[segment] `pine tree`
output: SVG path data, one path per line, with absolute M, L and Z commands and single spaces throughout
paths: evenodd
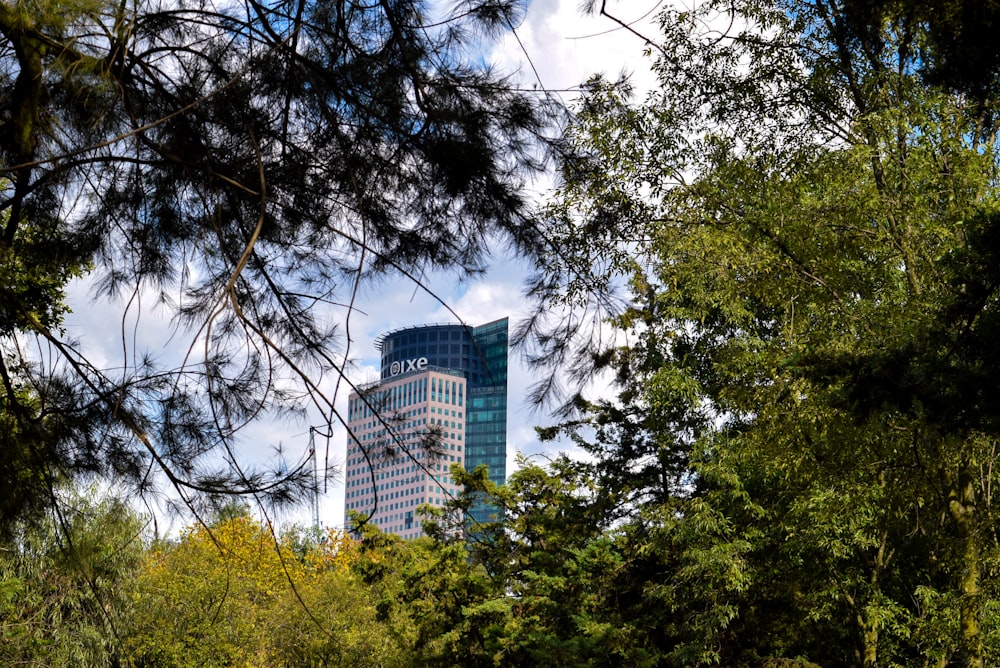
M 358 285 L 392 273 L 413 277 L 440 267 L 467 273 L 482 269 L 489 240 L 501 237 L 530 254 L 536 241 L 520 183 L 539 163 L 550 111 L 539 95 L 522 93 L 480 61 L 478 37 L 516 22 L 514 3 L 463 3 L 450 15 L 434 21 L 423 3 L 391 0 L 360 4 L 338 0 L 226 3 L 82 0 L 21 0 L 0 6 L 0 157 L 6 180 L 0 196 L 0 381 L 0 418 L 9 423 L 0 459 L 0 488 L 6 521 L 45 497 L 54 480 L 91 473 L 116 476 L 141 492 L 166 479 L 182 496 L 254 493 L 275 500 L 293 498 L 305 472 L 295 467 L 265 473 L 239 467 L 231 445 L 239 430 L 260 416 L 314 410 L 339 423 L 325 378 L 341 374 L 349 341 L 347 322 Z M 81 275 L 92 283 L 97 299 L 127 304 L 143 295 L 166 308 L 189 353 L 177 364 L 141 353 L 123 369 L 106 369 L 59 329 L 67 307 L 66 282 Z M 31 338 L 47 353 L 26 353 Z

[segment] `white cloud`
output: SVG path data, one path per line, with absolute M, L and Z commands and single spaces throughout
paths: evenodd
M 595 15 L 583 16 L 575 0 L 537 0 L 531 3 L 523 22 L 516 28 L 516 35 L 507 35 L 490 54 L 491 62 L 505 72 L 518 72 L 524 87 L 542 86 L 551 90 L 559 90 L 562 100 L 570 103 L 579 85 L 598 72 L 615 79 L 622 71 L 630 74 L 638 92 L 652 87 L 654 78 L 640 38 L 606 18 Z M 484 277 L 471 282 L 461 284 L 453 274 L 436 274 L 425 278 L 426 290 L 403 278 L 364 288 L 358 304 L 359 312 L 352 317 L 353 355 L 377 376 L 378 354 L 372 341 L 380 334 L 402 327 L 429 323 L 461 321 L 474 326 L 507 316 L 513 328 L 529 309 L 522 295 L 523 281 L 529 269 L 526 262 L 500 252 Z M 508 377 L 508 473 L 512 470 L 514 454 L 554 456 L 559 450 L 581 455 L 569 442 L 540 443 L 534 430 L 535 425 L 549 424 L 552 420 L 527 402 L 528 389 L 536 379 L 517 352 L 512 352 Z M 343 486 L 335 483 L 322 502 L 323 522 L 337 526 L 343 519 Z M 639 33 L 656 35 L 651 4 L 647 9 L 619 8 L 622 20 L 631 21 L 645 14 L 646 18 L 633 26 Z M 347 436 L 342 435 L 331 443 L 336 462 L 344 461 Z M 537 184 L 539 198 L 545 196 L 545 182 Z M 371 374 L 353 380 L 369 380 Z M 450 309 L 442 305 L 434 295 L 444 301 Z
M 559 96 L 568 103 L 579 85 L 598 71 L 614 79 L 622 71 L 631 72 L 641 91 L 653 84 L 642 40 L 605 17 L 581 15 L 576 0 L 535 0 L 529 7 L 522 23 L 489 53 L 490 60 L 503 71 L 518 72 L 523 86 L 563 91 Z M 403 278 L 363 286 L 348 324 L 351 340 L 349 357 L 355 364 L 349 380 L 360 384 L 377 378 L 379 362 L 373 340 L 380 334 L 402 327 L 428 323 L 461 321 L 475 326 L 507 315 L 513 328 L 529 308 L 522 296 L 522 284 L 529 267 L 521 260 L 500 251 L 485 277 L 461 284 L 454 275 L 441 273 L 425 277 L 426 290 Z M 109 369 L 117 366 L 145 350 L 165 359 L 181 359 L 186 354 L 191 335 L 172 337 L 165 313 L 154 308 L 154 295 L 143 295 L 142 309 L 134 309 L 122 320 L 123 304 L 90 301 L 87 283 L 73 284 L 70 299 L 78 307 L 66 322 L 69 336 L 78 337 L 91 360 Z M 511 460 L 517 450 L 526 454 L 553 454 L 553 449 L 571 449 L 568 444 L 540 444 L 533 427 L 547 419 L 524 400 L 534 377 L 516 352 L 512 354 L 509 372 L 508 448 Z M 297 459 L 309 450 L 309 420 L 285 422 L 266 421 L 252 426 L 239 439 L 237 447 L 250 460 L 271 457 L 279 443 L 287 459 Z M 343 485 L 333 480 L 321 502 L 321 520 L 328 525 L 339 525 L 343 518 Z M 339 465 L 345 460 L 346 436 L 340 428 L 329 443 L 330 464 Z M 617 7 L 623 20 L 630 21 L 652 10 L 648 8 Z M 342 384 L 335 402 L 342 413 L 350 389 Z M 651 15 L 634 27 L 640 32 L 655 34 Z M 284 518 L 288 521 L 309 522 L 309 508 Z M 321 387 L 331 393 L 335 379 L 325 378 Z M 324 457 L 327 443 L 318 436 L 315 443 Z M 534 184 L 539 196 L 544 197 L 545 182 Z M 330 317 L 343 318 L 343 312 L 333 312 Z M 455 314 L 441 305 L 443 300 Z
M 643 56 L 645 42 L 637 35 L 657 35 L 654 19 L 659 3 L 651 0 L 648 6 L 609 3 L 608 12 L 631 26 L 633 32 L 600 14 L 582 14 L 579 3 L 571 0 L 537 0 L 531 3 L 521 25 L 516 27 L 515 34 L 506 36 L 493 52 L 494 61 L 505 70 L 520 70 L 528 85 L 537 84 L 549 90 L 572 90 L 597 72 L 613 79 L 624 72 L 632 76 L 639 90 L 649 89 L 653 82 L 649 59 Z M 573 94 L 567 93 L 562 96 L 568 101 Z

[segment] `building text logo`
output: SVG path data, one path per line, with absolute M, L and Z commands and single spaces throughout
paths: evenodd
M 392 362 L 389 375 L 393 376 L 413 371 L 417 371 L 425 369 L 428 365 L 428 361 L 426 357 L 421 357 L 419 358 Z

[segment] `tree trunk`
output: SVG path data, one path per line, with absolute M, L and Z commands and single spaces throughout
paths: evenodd
M 960 591 L 960 632 L 958 656 L 958 665 L 969 668 L 984 668 L 983 649 L 981 626 L 980 556 L 977 526 L 975 472 L 973 464 L 967 460 L 963 460 L 959 469 L 957 484 L 949 484 L 949 511 L 956 525 L 959 551 L 961 562 L 959 587 Z M 954 483 L 954 479 L 948 475 L 949 482 Z

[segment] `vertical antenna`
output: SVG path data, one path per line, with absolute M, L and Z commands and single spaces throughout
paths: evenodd
M 320 531 L 319 498 L 320 494 L 319 479 L 319 470 L 318 459 L 315 444 L 315 431 L 313 427 L 309 427 L 309 455 L 312 460 L 313 468 L 313 497 L 312 501 L 313 519 L 313 526 L 317 533 Z

